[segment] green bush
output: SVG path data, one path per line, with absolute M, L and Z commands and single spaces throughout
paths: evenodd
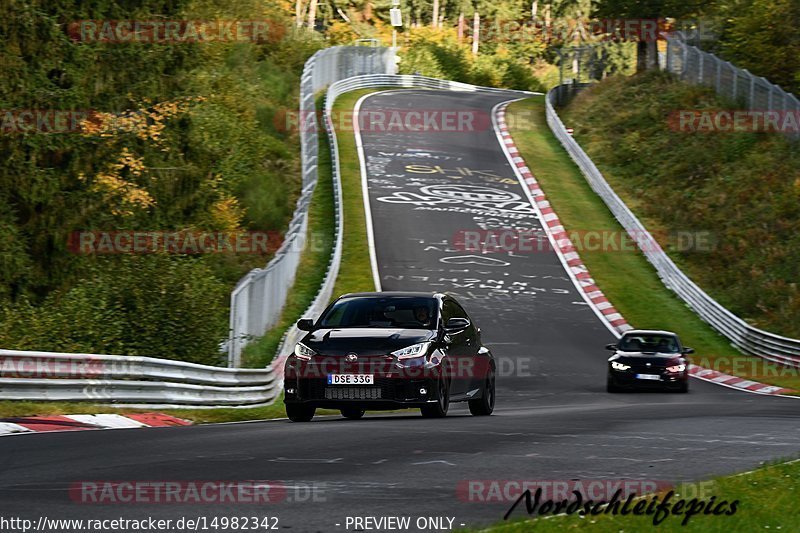
M 304 60 L 322 45 L 319 39 L 305 32 L 296 34 L 282 7 L 266 5 L 260 0 L 243 0 L 232 3 L 215 0 L 145 0 L 132 7 L 102 0 L 11 1 L 0 6 L 0 64 L 6 81 L 0 85 L 0 100 L 4 109 L 94 110 L 98 118 L 77 134 L 0 134 L 0 243 L 0 347 L 99 352 L 158 356 L 213 364 L 220 363 L 219 343 L 227 337 L 228 292 L 246 271 L 266 264 L 270 255 L 232 254 L 193 256 L 98 257 L 75 254 L 68 248 L 68 239 L 75 231 L 284 230 L 300 189 L 298 136 L 275 120 L 281 110 L 296 108 L 297 88 Z M 65 28 L 76 20 L 152 20 L 156 18 L 200 20 L 227 19 L 272 19 L 275 23 L 265 43 L 103 43 L 73 41 Z M 137 126 L 122 126 L 116 116 L 124 116 Z
M 418 28 L 410 31 L 406 37 L 406 43 L 399 53 L 401 60 L 399 66 L 400 74 L 417 74 L 478 85 L 512 89 L 539 91 L 544 87 L 535 76 L 529 64 L 531 58 L 521 59 L 511 51 L 500 46 L 487 46 L 477 57 L 473 57 L 468 45 L 458 43 L 453 29 L 435 30 L 428 28 Z

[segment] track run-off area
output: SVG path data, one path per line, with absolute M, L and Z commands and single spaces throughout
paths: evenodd
M 394 90 L 365 95 L 357 104 L 358 114 L 391 110 L 470 110 L 486 118 L 475 131 L 391 132 L 364 127 L 357 135 L 375 280 L 381 290 L 453 292 L 482 330 L 483 341 L 498 358 L 497 407 L 491 417 L 472 417 L 464 404 L 454 404 L 445 419 L 422 419 L 417 411 L 397 414 L 369 413 L 363 420 L 351 421 L 334 416 L 319 416 L 309 423 L 291 423 L 286 420 L 171 428 L 23 435 L 0 439 L 0 514 L 27 517 L 77 518 L 238 516 L 277 517 L 279 528 L 291 531 L 347 531 L 347 516 L 405 516 L 442 518 L 454 528 L 486 526 L 501 521 L 511 501 L 484 502 L 485 491 L 469 489 L 512 480 L 638 480 L 672 484 L 749 470 L 769 460 L 794 456 L 800 451 L 798 404 L 791 399 L 750 394 L 692 379 L 690 394 L 648 393 L 608 394 L 605 389 L 607 351 L 603 347 L 616 339 L 575 286 L 555 252 L 483 254 L 466 251 L 455 243 L 464 231 L 514 228 L 544 235 L 539 218 L 501 146 L 491 117 L 498 104 L 520 98 L 520 93 Z M 273 503 L 246 504 L 226 502 L 204 505 L 182 502 L 127 505 L 86 503 L 75 495 L 76 482 L 127 481 L 278 480 L 287 494 Z M 534 173 L 537 161 L 526 161 Z

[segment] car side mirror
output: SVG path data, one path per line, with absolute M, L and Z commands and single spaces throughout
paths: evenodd
M 296 325 L 299 330 L 306 331 L 312 331 L 314 327 L 314 320 L 309 318 L 303 318 L 298 320 Z
M 682 351 L 682 354 L 687 355 L 692 354 L 694 353 L 694 349 L 690 347 L 684 347 Z
M 448 320 L 445 326 L 445 332 L 451 333 L 452 332 L 457 332 L 465 329 L 470 326 L 470 321 L 465 318 L 461 318 L 455 317 Z
M 612 343 L 613 344 L 607 344 L 605 347 L 605 349 L 612 351 L 616 351 L 617 349 L 617 345 Z

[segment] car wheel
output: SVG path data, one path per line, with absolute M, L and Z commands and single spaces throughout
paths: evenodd
M 688 393 L 689 389 L 689 387 L 688 380 L 684 380 L 681 384 L 676 390 L 676 392 L 681 393 Z
M 621 388 L 615 384 L 611 378 L 609 377 L 607 381 L 607 385 L 606 389 L 608 393 L 617 393 L 621 392 Z
M 495 402 L 495 376 L 494 372 L 490 370 L 487 376 L 482 397 L 468 402 L 470 413 L 475 416 L 484 416 L 491 415 L 493 411 Z
M 315 407 L 308 406 L 300 404 L 291 404 L 285 404 L 287 416 L 292 422 L 309 422 L 314 416 L 316 409 Z
M 441 418 L 446 416 L 449 408 L 449 383 L 445 377 L 440 377 L 437 382 L 437 399 L 436 403 L 425 405 L 420 408 L 422 416 L 428 418 Z
M 343 417 L 352 420 L 356 420 L 361 418 L 365 415 L 365 410 L 353 407 L 349 407 L 341 409 L 341 413 Z

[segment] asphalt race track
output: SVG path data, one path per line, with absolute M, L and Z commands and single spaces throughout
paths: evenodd
M 510 504 L 462 501 L 456 487 L 467 480 L 544 480 L 641 479 L 677 482 L 748 470 L 769 459 L 795 456 L 800 450 L 800 420 L 797 400 L 748 394 L 692 379 L 689 395 L 656 393 L 606 394 L 604 346 L 614 338 L 576 291 L 553 251 L 522 254 L 472 254 L 452 245 L 458 231 L 510 227 L 535 230 L 539 224 L 486 119 L 478 131 L 410 133 L 362 131 L 379 276 L 382 290 L 435 290 L 456 292 L 483 331 L 483 338 L 500 360 L 496 411 L 492 417 L 471 417 L 464 404 L 456 404 L 445 420 L 422 419 L 418 414 L 370 414 L 360 422 L 324 416 L 304 425 L 284 420 L 194 427 L 23 435 L 0 439 L 0 515 L 59 518 L 276 516 L 281 529 L 292 531 L 346 531 L 346 516 L 452 517 L 454 527 L 486 525 L 500 521 Z M 75 503 L 68 488 L 83 480 L 282 480 L 290 490 L 286 502 L 252 505 L 98 505 Z M 519 96 L 494 93 L 456 93 L 408 90 L 379 93 L 362 100 L 361 112 L 393 110 L 481 110 L 488 118 L 495 104 Z M 292 489 L 311 484 L 319 488 L 316 498 Z M 535 173 L 536 161 L 527 161 Z

